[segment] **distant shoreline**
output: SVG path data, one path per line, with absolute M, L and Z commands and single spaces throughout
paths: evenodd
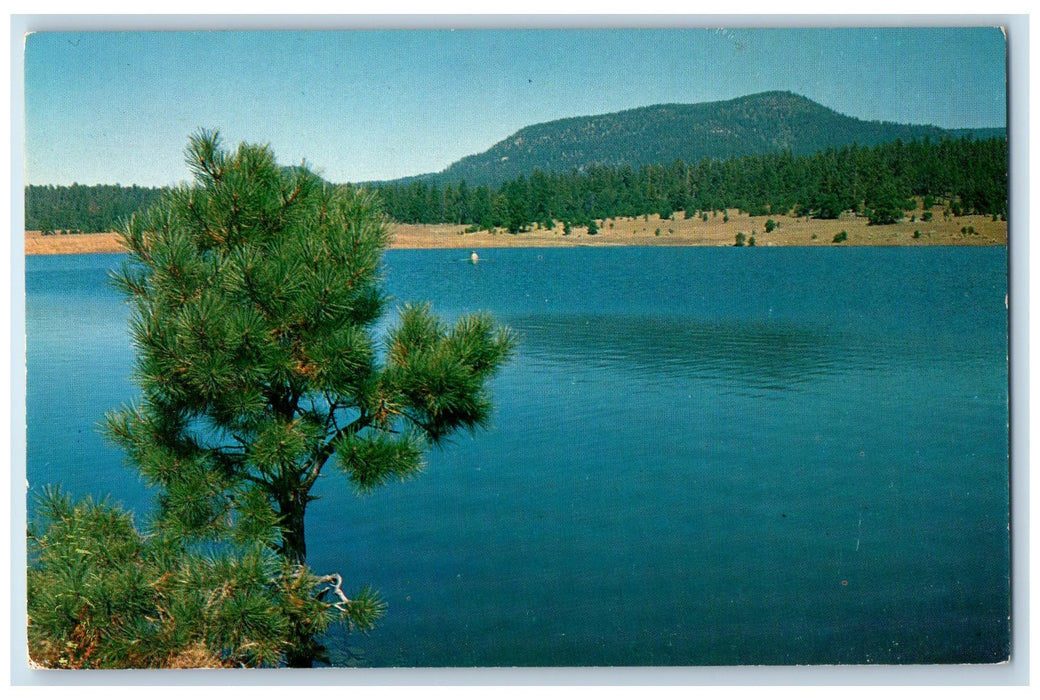
M 536 229 L 516 234 L 500 231 L 467 232 L 467 226 L 446 224 L 394 224 L 391 249 L 462 249 L 544 247 L 687 246 L 733 246 L 739 233 L 759 247 L 850 246 L 1007 246 L 1007 222 L 993 221 L 990 216 L 974 215 L 945 218 L 941 208 L 935 208 L 930 221 L 921 221 L 923 211 L 911 212 L 905 221 L 885 226 L 869 226 L 865 218 L 856 216 L 827 220 L 776 215 L 752 217 L 733 210 L 718 213 L 705 221 L 700 218 L 684 219 L 681 212 L 669 220 L 655 216 L 609 219 L 598 222 L 599 232 L 592 236 L 581 226 L 565 235 L 561 223 L 552 229 Z M 25 236 L 25 255 L 112 253 L 124 252 L 117 233 L 45 235 L 38 231 L 26 231 Z M 768 219 L 778 226 L 770 232 L 765 231 Z M 833 242 L 842 232 L 846 233 L 844 242 Z

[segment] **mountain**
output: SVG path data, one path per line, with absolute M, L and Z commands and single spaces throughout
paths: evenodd
M 973 131 L 978 138 L 1006 133 L 1004 129 L 946 130 L 936 127 L 861 120 L 841 114 L 801 96 L 788 92 L 765 92 L 725 101 L 694 104 L 665 104 L 600 115 L 562 119 L 526 127 L 482 153 L 463 158 L 439 173 L 409 178 L 443 183 L 465 181 L 471 185 L 495 185 L 539 169 L 545 172 L 566 172 L 592 164 L 611 166 L 671 163 L 678 159 L 694 164 L 705 158 L 716 159 L 789 151 L 796 156 L 854 144 L 868 146 L 901 140 L 957 138 Z

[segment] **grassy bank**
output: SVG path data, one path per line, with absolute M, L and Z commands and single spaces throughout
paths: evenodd
M 598 233 L 590 236 L 585 228 L 574 228 L 567 234 L 560 223 L 552 229 L 540 228 L 517 234 L 501 231 L 466 232 L 466 227 L 447 224 L 424 225 L 396 224 L 391 248 L 484 248 L 507 247 L 618 246 L 732 246 L 742 233 L 746 244 L 753 238 L 756 246 L 794 246 L 998 245 L 1007 245 L 1007 223 L 983 216 L 944 217 L 942 207 L 931 210 L 931 221 L 923 221 L 924 211 L 910 212 L 903 222 L 882 226 L 869 226 L 866 218 L 848 215 L 832 220 L 809 219 L 789 216 L 751 217 L 733 210 L 710 215 L 707 221 L 697 218 L 685 219 L 681 211 L 665 221 L 656 216 L 600 220 Z M 54 235 L 45 236 L 36 230 L 25 232 L 25 253 L 30 255 L 121 252 L 118 235 L 113 233 Z M 768 219 L 777 225 L 770 233 L 765 230 Z M 843 233 L 845 241 L 834 243 Z

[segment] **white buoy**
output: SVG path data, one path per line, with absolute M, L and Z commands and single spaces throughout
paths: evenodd
M 479 257 L 477 252 L 473 251 L 470 256 L 470 260 L 473 264 L 477 264 L 479 261 Z

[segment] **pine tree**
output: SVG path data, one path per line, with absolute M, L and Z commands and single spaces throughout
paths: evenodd
M 200 548 L 160 530 L 144 534 L 135 527 L 132 515 L 114 506 L 88 498 L 76 503 L 58 488 L 45 488 L 38 500 L 37 521 L 30 527 L 28 542 L 29 566 L 27 579 L 28 647 L 32 661 L 49 668 L 176 668 L 256 666 L 278 666 L 294 646 L 293 631 L 307 629 L 313 636 L 324 631 L 343 611 L 354 626 L 368 630 L 383 608 L 367 591 L 344 604 L 337 576 L 318 577 L 304 567 L 292 566 L 259 541 L 244 547 Z M 324 600 L 326 594 L 335 595 L 331 603 Z
M 280 169 L 269 148 L 244 144 L 232 153 L 222 149 L 217 132 L 202 132 L 192 138 L 186 153 L 195 184 L 174 189 L 157 206 L 129 221 L 122 234 L 129 258 L 114 278 L 129 300 L 141 403 L 109 414 L 106 431 L 121 446 L 148 483 L 161 489 L 158 529 L 170 536 L 249 543 L 270 537 L 271 549 L 290 565 L 303 567 L 306 560 L 305 512 L 320 474 L 330 461 L 342 469 L 359 492 L 367 492 L 391 480 L 411 478 L 422 469 L 424 452 L 460 429 L 474 429 L 487 423 L 492 407 L 486 383 L 509 356 L 514 336 L 485 315 L 469 315 L 448 326 L 425 305 L 405 306 L 381 353 L 373 332 L 387 305 L 380 278 L 382 254 L 388 243 L 388 228 L 373 197 L 364 191 L 328 185 L 305 167 Z M 317 653 L 312 631 L 300 622 L 293 631 L 289 665 L 310 665 Z M 369 596 L 355 605 L 367 612 L 377 603 Z
M 892 180 L 886 179 L 881 181 L 873 191 L 868 194 L 865 203 L 868 213 L 868 225 L 886 225 L 898 222 L 904 215 L 904 211 L 910 204 L 905 198 L 900 196 Z

